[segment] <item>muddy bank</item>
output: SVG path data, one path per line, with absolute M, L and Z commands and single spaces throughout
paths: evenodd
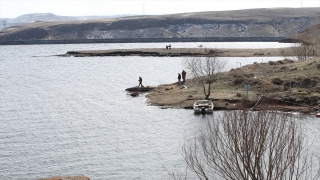
M 123 49 L 101 50 L 91 50 L 73 51 L 69 51 L 65 54 L 59 55 L 58 56 L 68 57 L 72 56 L 73 57 L 79 57 L 102 56 L 144 56 L 167 57 L 188 57 L 192 56 L 225 57 L 250 57 L 254 56 L 261 57 L 265 56 L 267 57 L 280 56 L 284 56 L 283 52 L 286 52 L 285 56 L 292 56 L 289 51 L 283 51 L 282 48 L 258 49 L 222 49 L 200 48 L 173 48 L 169 49 L 163 48 L 144 48 L 142 49 Z

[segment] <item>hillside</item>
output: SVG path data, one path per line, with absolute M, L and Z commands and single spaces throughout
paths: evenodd
M 210 98 L 215 104 L 215 109 L 240 109 L 242 100 L 247 97 L 244 88 L 244 84 L 250 84 L 250 89 L 248 94 L 249 108 L 253 107 L 261 95 L 264 97 L 274 101 L 275 108 L 286 111 L 296 111 L 305 112 L 316 111 L 320 109 L 320 80 L 319 76 L 320 66 L 320 58 L 316 58 L 303 61 L 284 60 L 265 62 L 267 63 L 257 63 L 251 64 L 222 73 L 217 80 L 213 83 Z M 197 100 L 204 98 L 203 88 L 195 85 L 191 78 L 187 77 L 186 83 L 180 86 L 176 83 L 160 86 L 147 95 L 150 105 L 167 107 L 184 108 L 192 108 L 193 103 Z
M 109 18 L 90 20 L 47 21 L 38 21 L 31 23 L 7 28 L 0 31 L 0 41 L 25 40 L 62 40 L 85 39 L 101 39 L 134 38 L 173 38 L 196 37 L 288 37 L 306 29 L 307 28 L 320 23 L 320 19 L 318 17 L 320 13 L 320 8 L 275 8 L 273 9 L 257 9 L 229 11 L 221 11 L 177 14 L 156 16 L 133 16 L 114 18 Z
M 300 42 L 310 45 L 316 45 L 320 43 L 320 24 L 319 24 L 312 26 L 306 29 L 291 36 L 284 39 L 283 41 L 287 41 Z
M 60 21 L 69 21 L 88 20 L 110 18 L 111 18 L 127 16 L 129 15 L 125 15 L 105 16 L 61 16 L 50 13 L 32 13 L 30 14 L 26 14 L 19 16 L 15 18 L 0 18 L 0 30 L 6 28 L 14 26 L 20 26 L 24 24 L 31 23 L 39 21 L 47 22 Z

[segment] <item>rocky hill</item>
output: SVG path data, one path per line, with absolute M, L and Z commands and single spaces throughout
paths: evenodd
M 109 18 L 90 20 L 75 20 L 71 19 L 67 21 L 39 21 L 19 26 L 10 27 L 0 31 L 0 41 L 25 40 L 62 40 L 85 39 L 149 38 L 173 38 L 196 37 L 288 37 L 304 30 L 309 27 L 320 24 L 320 8 L 275 8 L 273 9 L 257 9 L 229 11 L 221 11 L 177 14 L 156 16 L 132 16 L 116 18 Z

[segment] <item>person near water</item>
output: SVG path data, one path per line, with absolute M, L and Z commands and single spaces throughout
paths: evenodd
M 138 82 L 139 80 L 139 84 L 138 86 L 139 88 L 141 84 L 141 87 L 143 87 L 142 82 L 142 78 L 140 76 Z
M 182 73 L 182 77 L 184 83 L 185 81 L 186 73 L 183 69 Z
M 182 74 L 178 73 L 178 80 L 179 84 L 181 80 L 181 75 Z

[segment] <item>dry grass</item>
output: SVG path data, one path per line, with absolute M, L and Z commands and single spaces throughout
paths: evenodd
M 245 66 L 223 73 L 217 81 L 213 83 L 213 87 L 210 98 L 218 109 L 237 109 L 238 104 L 242 99 L 246 97 L 246 93 L 244 89 L 244 84 L 250 84 L 251 88 L 249 92 L 249 99 L 253 103 L 257 100 L 259 95 L 265 95 L 273 98 L 285 100 L 290 97 L 298 100 L 305 99 L 305 97 L 313 97 L 320 101 L 320 69 L 316 67 L 320 62 L 320 57 L 303 61 L 295 61 L 285 60 L 272 63 L 257 63 Z M 151 105 L 162 106 L 166 106 L 180 108 L 191 108 L 193 103 L 197 100 L 205 98 L 202 88 L 196 86 L 192 83 L 192 79 L 187 79 L 185 84 L 181 86 L 177 84 L 164 85 L 147 95 Z M 306 78 L 317 83 L 317 85 L 308 87 L 308 85 L 302 85 Z M 285 89 L 284 84 L 291 80 L 292 82 L 292 89 L 291 94 L 289 88 Z M 274 78 L 278 78 L 284 82 L 279 85 L 273 83 Z M 299 108 L 295 107 L 291 107 L 291 110 L 306 111 Z M 306 105 L 304 101 L 299 103 Z M 184 86 L 188 87 L 185 89 L 181 88 Z

